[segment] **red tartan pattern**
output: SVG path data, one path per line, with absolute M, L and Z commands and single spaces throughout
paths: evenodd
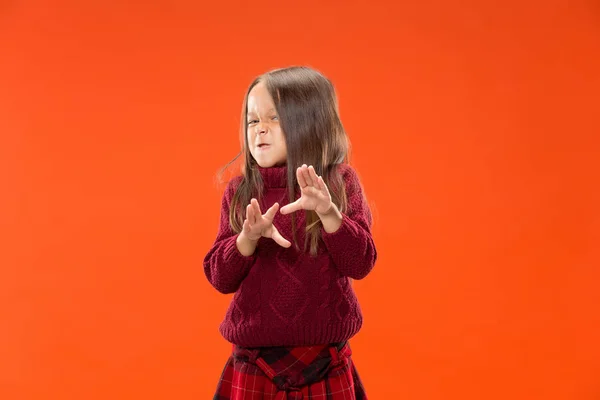
M 339 345 L 333 345 L 302 347 L 278 347 L 254 349 L 247 349 L 234 346 L 233 352 L 224 369 L 213 400 L 367 400 L 364 388 L 351 358 L 350 346 L 346 343 Z

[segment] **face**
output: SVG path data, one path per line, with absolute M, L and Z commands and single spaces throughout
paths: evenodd
M 247 133 L 248 144 L 250 152 L 260 167 L 267 168 L 285 164 L 287 155 L 287 150 L 284 135 L 281 129 L 278 115 L 272 98 L 263 82 L 260 82 L 253 87 L 248 96 L 247 107 L 247 120 L 248 124 Z

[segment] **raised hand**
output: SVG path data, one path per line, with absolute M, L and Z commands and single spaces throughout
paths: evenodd
M 297 180 L 301 190 L 301 197 L 296 201 L 281 208 L 280 212 L 283 214 L 288 214 L 302 209 L 307 210 L 313 210 L 318 214 L 327 214 L 331 209 L 333 204 L 331 196 L 327 187 L 321 176 L 317 176 L 313 166 L 307 167 L 305 164 L 297 169 Z
M 262 237 L 270 238 L 272 239 L 281 246 L 288 248 L 292 244 L 281 235 L 273 224 L 273 220 L 279 208 L 279 204 L 277 202 L 265 212 L 264 216 L 261 212 L 257 199 L 252 199 L 250 204 L 246 207 L 246 218 L 243 224 L 243 233 L 250 241 L 257 241 Z

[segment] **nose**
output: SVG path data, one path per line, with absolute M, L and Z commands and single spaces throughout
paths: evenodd
M 265 134 L 267 131 L 266 125 L 262 122 L 260 122 L 256 124 L 255 131 L 258 134 Z

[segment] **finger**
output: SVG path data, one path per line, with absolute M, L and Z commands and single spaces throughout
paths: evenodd
M 314 184 L 311 177 L 309 170 L 310 169 L 305 166 L 303 168 L 303 175 L 306 182 L 308 186 L 313 186 Z
M 319 176 L 318 178 L 319 188 L 325 193 L 329 194 L 329 191 L 327 186 L 322 177 L 323 176 Z
M 248 233 L 251 231 L 251 227 L 249 221 L 246 219 L 243 224 L 242 230 Z
M 273 225 L 272 235 L 272 239 L 281 246 L 287 248 L 291 247 L 291 243 L 282 236 L 274 226 Z
M 298 199 L 298 200 L 283 207 L 281 207 L 280 212 L 283 214 L 289 214 L 298 210 L 302 209 L 300 202 L 301 199 Z
M 258 221 L 260 218 L 262 214 L 260 207 L 257 200 L 253 198 L 251 201 L 251 205 L 252 205 L 256 221 Z
M 311 165 L 308 169 L 309 175 L 314 186 L 318 187 L 319 185 L 318 181 L 318 177 L 315 170 L 313 166 Z
M 279 204 L 277 203 L 274 204 L 274 205 L 270 207 L 264 215 L 265 218 L 271 221 L 273 221 L 274 217 L 276 214 L 279 208 Z
M 302 188 L 306 187 L 307 185 L 306 181 L 302 172 L 302 167 L 300 167 L 297 169 L 297 173 L 296 173 L 299 186 Z
M 246 208 L 246 220 L 251 224 L 255 223 L 255 219 L 253 209 L 251 204 L 248 204 Z
M 317 176 L 317 182 L 316 186 L 322 191 L 323 191 L 325 184 L 324 186 L 324 182 L 321 176 Z

